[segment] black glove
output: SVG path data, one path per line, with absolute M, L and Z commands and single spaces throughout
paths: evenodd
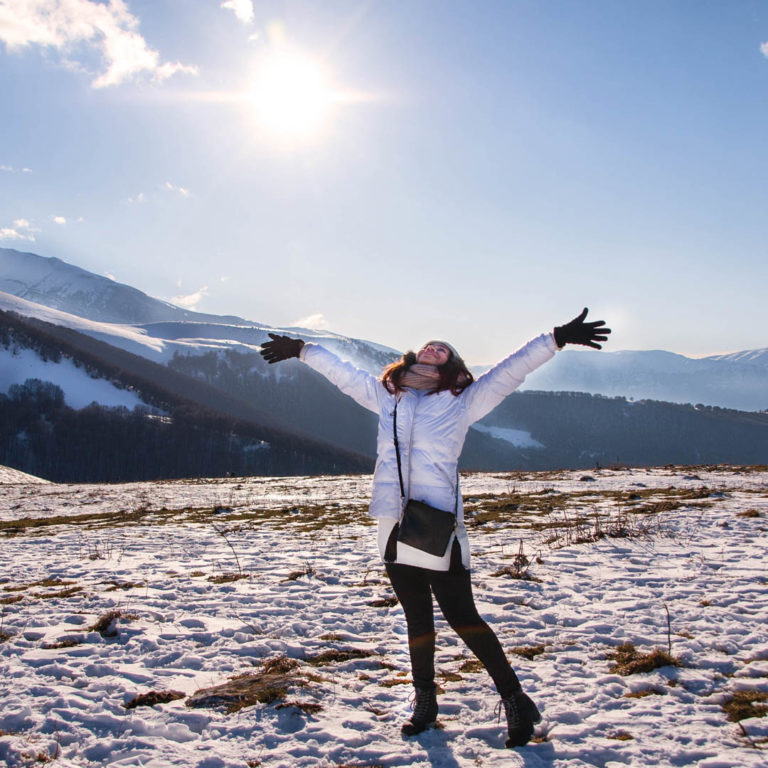
M 293 357 L 298 357 L 305 342 L 300 339 L 293 339 L 287 336 L 269 333 L 271 341 L 263 343 L 260 353 L 270 365 Z
M 553 328 L 556 345 L 561 348 L 569 343 L 587 346 L 597 349 L 602 349 L 601 345 L 594 342 L 599 341 L 603 342 L 607 340 L 608 336 L 611 332 L 610 328 L 605 328 L 605 321 L 600 321 L 585 323 L 584 320 L 588 312 L 588 308 L 584 308 L 581 314 L 565 325 Z

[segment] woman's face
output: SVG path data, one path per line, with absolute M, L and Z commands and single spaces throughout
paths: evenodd
M 450 349 L 441 343 L 435 342 L 429 342 L 418 351 L 416 356 L 418 363 L 434 365 L 441 365 L 445 363 L 450 359 L 451 353 Z

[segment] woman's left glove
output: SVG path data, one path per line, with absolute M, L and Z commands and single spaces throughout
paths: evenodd
M 557 346 L 561 348 L 568 344 L 578 344 L 598 349 L 602 348 L 598 341 L 605 342 L 612 330 L 605 327 L 605 321 L 600 321 L 585 323 L 584 320 L 588 312 L 588 308 L 584 308 L 581 314 L 565 325 L 554 328 L 554 336 Z
M 293 357 L 298 357 L 305 343 L 302 339 L 293 339 L 287 336 L 270 333 L 268 335 L 272 340 L 262 344 L 260 353 L 270 365 Z

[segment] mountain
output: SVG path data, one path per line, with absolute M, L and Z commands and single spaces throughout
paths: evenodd
M 16 340 L 0 344 L 0 396 L 10 389 L 34 403 L 37 385 L 27 385 L 28 378 L 51 382 L 62 395 L 44 389 L 43 396 L 79 410 L 91 402 L 137 409 L 141 419 L 142 403 L 164 402 L 171 395 L 220 418 L 234 419 L 258 436 L 267 428 L 292 437 L 291 448 L 283 452 L 280 464 L 285 475 L 303 471 L 310 460 L 300 446 L 306 440 L 308 451 L 338 451 L 342 457 L 330 466 L 362 466 L 375 458 L 376 415 L 356 405 L 318 374 L 295 360 L 269 367 L 258 353 L 269 331 L 288 333 L 321 343 L 360 368 L 376 373 L 398 356 L 397 351 L 363 340 L 301 328 L 279 328 L 231 317 L 191 313 L 58 260 L 0 248 L 0 284 L 14 292 L 0 291 L 0 310 L 10 313 L 5 325 L 26 321 L 68 351 L 64 354 L 46 353 Z M 526 388 L 469 431 L 461 467 L 484 470 L 590 466 L 590 462 L 631 461 L 638 463 L 717 461 L 727 455 L 729 461 L 768 461 L 757 445 L 768 445 L 762 420 L 744 420 L 737 411 L 767 409 L 768 373 L 763 349 L 697 360 L 667 352 L 597 352 L 565 350 L 527 380 Z M 119 323 L 100 320 L 108 303 Z M 672 402 L 713 404 L 717 407 L 673 406 Z M 676 424 L 690 442 L 663 424 Z M 628 402 L 626 397 L 640 401 L 665 400 L 669 403 Z M 566 393 L 576 391 L 591 393 L 580 398 Z M 729 446 L 727 453 L 716 450 L 718 443 Z M 598 430 L 584 417 L 591 413 Z M 83 364 L 84 354 L 97 363 Z M 540 390 L 555 390 L 547 399 Z M 724 411 L 721 403 L 736 409 Z
M 221 316 L 189 311 L 151 297 L 132 287 L 104 278 L 55 258 L 0 248 L 0 309 L 10 310 L 70 327 L 159 362 L 168 363 L 176 354 L 203 355 L 213 350 L 255 352 L 271 331 L 299 335 L 310 341 L 318 341 L 360 367 L 377 373 L 400 353 L 382 345 L 337 334 L 301 328 L 279 328 L 233 316 Z M 665 351 L 593 351 L 567 349 L 528 378 L 523 389 L 547 391 L 575 391 L 612 396 L 709 405 L 749 411 L 768 410 L 768 348 L 712 356 L 696 359 Z
M 166 321 L 198 321 L 223 322 L 248 325 L 248 321 L 234 316 L 223 317 L 188 311 L 161 300 L 153 298 L 135 288 L 92 273 L 54 257 L 43 257 L 33 253 L 19 251 L 0 247 L 0 290 L 26 300 L 96 321 L 133 324 Z
M 768 348 L 697 359 L 665 351 L 620 351 L 614 352 L 566 349 L 526 379 L 523 389 L 550 391 L 576 391 L 609 396 L 622 396 L 635 399 L 651 399 L 678 403 L 703 404 L 748 411 L 768 410 Z
M 258 368 L 267 366 L 256 353 L 179 357 L 166 367 L 66 328 L 0 311 L 0 349 L 11 364 L 13 355 L 33 354 L 52 365 L 80 370 L 84 376 L 138 397 L 146 404 L 132 410 L 91 405 L 76 411 L 66 406 L 63 390 L 56 384 L 33 378 L 11 386 L 7 395 L 0 394 L 0 463 L 59 482 L 92 482 L 144 480 L 168 477 L 368 472 L 372 468 L 377 417 L 347 398 L 322 377 L 296 361 L 285 362 L 280 380 Z M 469 433 L 461 461 L 461 469 L 508 471 L 515 469 L 591 468 L 595 466 L 718 463 L 768 464 L 768 414 L 649 401 L 635 402 L 580 393 L 515 392 Z
M 51 366 L 46 381 L 35 377 L 9 386 L 7 395 L 0 394 L 0 463 L 58 481 L 95 482 L 206 475 L 213 476 L 239 469 L 241 474 L 289 474 L 359 472 L 372 469 L 372 457 L 331 444 L 260 407 L 261 402 L 242 400 L 210 384 L 64 327 L 0 311 L 0 360 L 11 366 L 17 357 L 35 357 Z M 79 411 L 68 407 L 63 389 L 59 385 L 62 370 L 69 377 L 74 369 L 98 383 L 134 397 L 141 405 L 129 412 L 125 407 L 106 409 L 95 403 Z

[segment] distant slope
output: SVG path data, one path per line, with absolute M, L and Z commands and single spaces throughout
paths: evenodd
M 192 414 L 203 423 L 220 423 L 223 427 L 268 443 L 276 459 L 272 464 L 282 473 L 305 472 L 309 463 L 323 468 L 317 471 L 338 472 L 369 471 L 373 465 L 369 457 L 331 445 L 297 429 L 290 429 L 286 423 L 273 417 L 270 413 L 204 382 L 69 329 L 0 311 L 0 346 L 33 349 L 44 359 L 55 361 L 63 357 L 72 360 L 89 372 L 137 392 L 145 402 L 170 413 Z
M 636 399 L 652 399 L 680 403 L 699 403 L 748 411 L 768 410 L 768 356 L 765 349 L 708 358 L 695 359 L 665 351 L 606 351 L 598 352 L 566 349 L 558 354 L 555 359 L 529 376 L 523 389 L 554 391 L 578 391 L 609 396 L 623 396 Z
M 235 316 L 222 317 L 189 311 L 151 297 L 135 288 L 95 274 L 54 257 L 43 257 L 33 253 L 19 251 L 0 247 L 0 290 L 40 304 L 94 320 L 112 323 L 136 323 L 172 320 L 195 320 L 249 324 L 244 320 Z
M 555 467 L 583 468 L 620 463 L 632 466 L 707 463 L 768 464 L 768 413 L 753 413 L 706 406 L 694 406 L 647 400 L 631 402 L 621 397 L 612 398 L 579 393 L 517 392 L 506 399 L 482 424 L 526 431 L 535 440 L 544 445 L 545 449 L 520 449 L 520 465 L 533 469 L 547 469 Z

